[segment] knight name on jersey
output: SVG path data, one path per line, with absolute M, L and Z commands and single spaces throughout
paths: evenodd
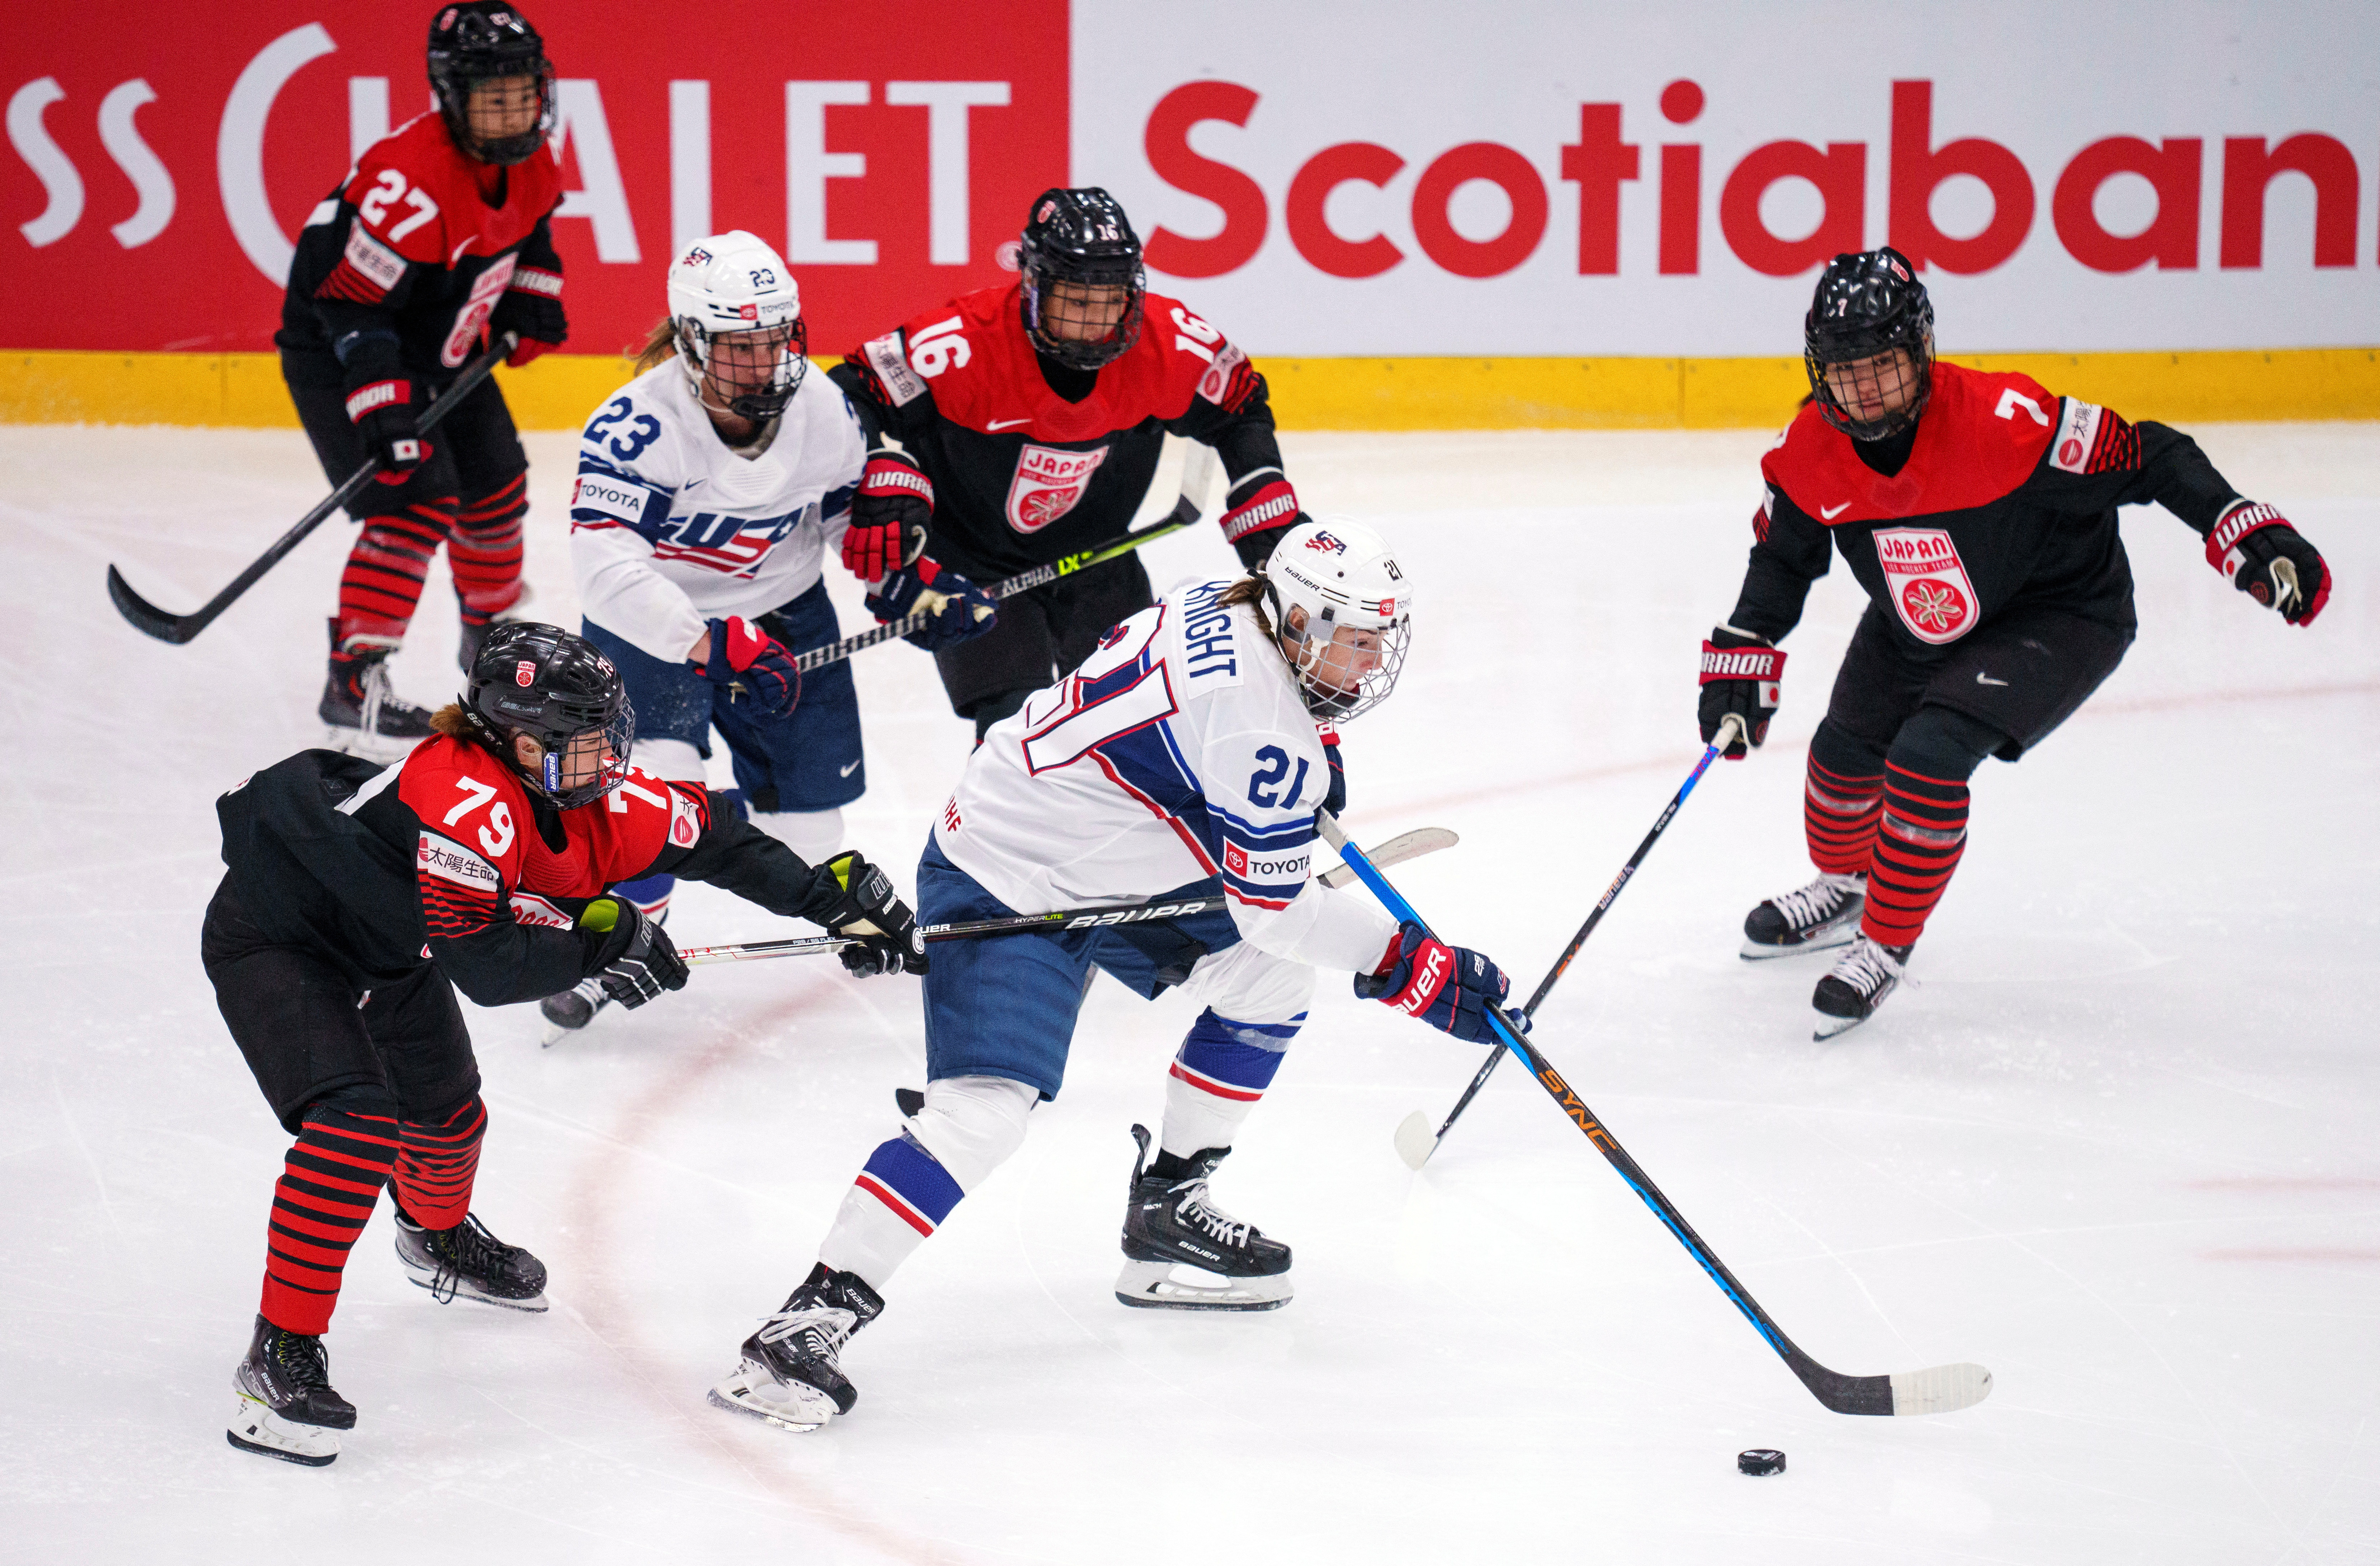
M 1228 589 L 1228 583 L 1211 582 L 1190 588 L 1184 600 L 1185 613 L 1183 634 L 1187 675 L 1194 690 L 1239 683 L 1241 676 L 1236 654 L 1233 625 L 1230 611 L 1217 607 L 1216 601 Z

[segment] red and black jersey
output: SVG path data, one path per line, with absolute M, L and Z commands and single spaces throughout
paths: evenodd
M 503 167 L 480 163 L 457 150 L 441 115 L 429 112 L 370 146 L 342 187 L 318 205 L 298 241 L 276 344 L 293 358 L 292 372 L 323 383 L 350 383 L 400 374 L 435 384 L 451 379 L 483 347 L 490 316 L 508 289 L 559 296 L 562 267 L 548 225 L 561 195 L 560 173 L 550 148 L 542 145 L 522 164 Z
M 1929 400 L 1893 472 L 1887 454 L 1864 449 L 1806 406 L 1762 460 L 1767 488 L 1742 593 L 1728 624 L 1775 641 L 1798 623 L 1809 585 L 1829 569 L 1829 539 L 1903 646 L 1916 651 L 1954 642 L 2010 606 L 2051 607 L 2128 632 L 2136 626 L 2131 570 L 2118 530 L 2117 507 L 2155 500 L 2204 536 L 2238 495 L 2187 435 L 2158 423 L 2131 424 L 2107 408 L 2048 393 L 2023 374 L 1981 372 L 1937 361 Z
M 1168 431 L 1214 446 L 1230 479 L 1234 504 L 1281 480 L 1281 459 L 1264 379 L 1241 350 L 1176 300 L 1146 294 L 1143 328 L 1130 350 L 1095 372 L 1067 370 L 1037 356 L 1020 313 L 1021 283 L 967 294 L 869 342 L 831 372 L 871 430 L 893 435 L 933 481 L 937 492 L 929 549 L 937 560 L 979 580 L 1002 577 L 1108 541 L 1125 531 L 1145 498 Z
M 431 960 L 474 1002 L 489 1006 L 556 994 L 584 978 L 604 942 L 601 934 L 576 929 L 578 914 L 611 883 L 662 872 L 717 883 L 782 916 L 807 917 L 831 909 L 843 893 L 830 872 L 814 869 L 691 783 L 665 782 L 639 771 L 600 802 L 560 811 L 481 746 L 443 735 L 422 742 L 400 763 L 387 767 L 327 750 L 307 750 L 252 776 L 218 800 L 225 862 L 254 920 L 274 940 L 324 953 L 349 972 L 360 989 L 389 982 Z

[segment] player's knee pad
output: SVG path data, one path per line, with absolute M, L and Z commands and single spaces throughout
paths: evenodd
M 1020 1147 L 1026 1134 L 1027 1116 L 1040 1095 L 1031 1086 L 1007 1078 L 978 1075 L 943 1078 L 928 1083 L 924 1106 L 907 1123 L 908 1135 L 940 1163 L 963 1192 L 970 1191 Z
M 811 811 L 753 811 L 750 823 L 781 842 L 808 864 L 820 865 L 840 851 L 844 844 L 844 823 L 840 807 Z
M 1991 724 L 1964 713 L 1929 703 L 1902 725 L 1888 752 L 1893 766 L 1944 782 L 1962 782 L 1971 777 L 1985 759 L 2008 742 L 2008 737 Z
M 1220 953 L 1199 958 L 1184 990 L 1220 1015 L 1245 1025 L 1291 1026 L 1302 1022 L 1310 1006 L 1317 980 L 1313 967 L 1260 949 L 1244 940 Z
M 317 1097 L 297 1117 L 301 1121 L 312 1118 L 319 1108 L 356 1116 L 384 1120 L 393 1123 L 400 1118 L 400 1109 L 394 1093 L 384 1085 L 378 1083 L 351 1083 Z
M 1880 776 L 1885 767 L 1884 748 L 1853 734 L 1831 717 L 1822 720 L 1812 738 L 1809 753 L 1812 761 L 1838 778 L 1859 779 Z
M 692 743 L 680 739 L 662 737 L 640 737 L 633 747 L 633 764 L 662 780 L 698 783 L 705 783 L 707 775 L 703 757 Z

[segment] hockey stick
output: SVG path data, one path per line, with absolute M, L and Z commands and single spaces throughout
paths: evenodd
M 1719 732 L 1634 852 L 1523 1008 L 1521 1015 L 1533 1019 L 1537 1010 L 1712 763 L 1734 740 L 1742 721 L 1732 713 L 1720 720 Z M 1423 1111 L 1415 1111 L 1401 1123 L 1394 1135 L 1394 1145 L 1401 1157 L 1413 1170 L 1423 1168 L 1505 1056 L 1500 1046 L 1494 1049 L 1433 1135 Z
M 1490 1005 L 1486 1014 L 1502 1046 L 1526 1065 L 1540 1085 L 1702 1267 L 1818 1401 L 1831 1411 L 1849 1414 L 1905 1415 L 1949 1412 L 1980 1402 L 1992 1390 L 1992 1373 L 1977 1364 L 1952 1364 L 1887 1376 L 1849 1377 L 1818 1364 L 1787 1337 L 1539 1051 L 1521 1036 L 1500 1008 Z M 1317 817 L 1323 834 L 1390 912 L 1401 921 L 1428 928 L 1326 811 Z
M 177 646 L 189 642 L 306 538 L 325 517 L 355 497 L 381 472 L 382 465 L 377 456 L 369 459 L 220 592 L 190 614 L 174 615 L 140 599 L 113 564 L 107 569 L 107 590 L 115 607 L 134 627 L 152 637 Z M 473 392 L 516 346 L 517 335 L 507 332 L 492 347 L 468 367 L 426 410 L 418 426 L 425 435 L 459 402 Z
M 1213 459 L 1210 448 L 1201 445 L 1186 458 L 1182 493 L 1170 513 L 1157 523 L 1088 551 L 1068 555 L 983 588 L 987 595 L 998 601 L 1131 552 L 1150 542 L 1190 528 L 1201 518 L 1201 509 L 1196 498 L 1210 481 Z M 933 616 L 920 612 L 832 643 L 808 649 L 794 657 L 796 669 L 805 674 L 850 657 L 862 649 L 922 630 Z
M 679 949 L 678 955 L 688 966 L 750 960 L 833 953 L 860 942 L 853 939 L 831 935 Z

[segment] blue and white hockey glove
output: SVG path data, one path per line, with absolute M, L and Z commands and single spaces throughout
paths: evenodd
M 1492 1041 L 1493 1036 L 1484 1008 L 1502 1004 L 1510 995 L 1511 982 L 1486 955 L 1469 949 L 1451 947 L 1430 937 L 1417 923 L 1405 922 L 1378 971 L 1354 977 L 1354 991 L 1359 999 L 1376 1000 L 1468 1042 Z M 1527 1033 L 1530 1020 L 1516 1013 L 1508 1015 L 1517 1032 Z
M 739 616 L 708 621 L 710 642 L 707 660 L 694 667 L 714 685 L 729 688 L 731 700 L 748 699 L 755 713 L 765 718 L 787 717 L 799 703 L 801 674 L 785 649 L 759 627 Z
M 927 625 L 903 638 L 930 651 L 955 645 L 992 629 L 998 612 L 994 601 L 969 580 L 941 566 L 929 557 L 921 556 L 882 580 L 863 601 L 865 607 L 880 621 L 895 621 L 917 613 L 932 616 Z

